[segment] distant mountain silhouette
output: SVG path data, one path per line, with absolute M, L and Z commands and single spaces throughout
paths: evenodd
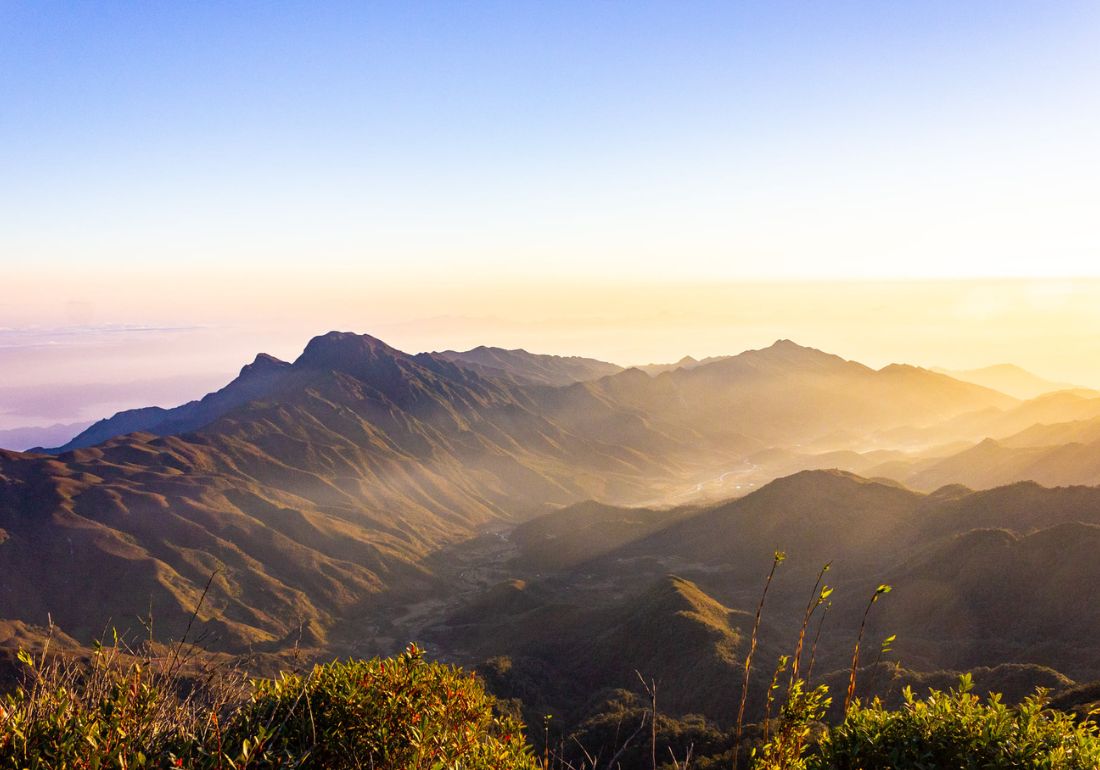
M 57 444 L 67 440 L 91 425 L 87 422 L 75 422 L 73 423 L 59 423 L 47 426 L 30 426 L 0 430 L 0 448 L 16 451 L 21 451 L 45 445 Z
M 917 464 L 909 473 L 902 471 L 894 474 L 907 484 L 918 489 L 933 489 L 948 483 L 959 482 L 974 488 L 990 488 L 1022 480 L 1034 481 L 1049 486 L 1084 484 L 1091 485 L 1100 484 L 1100 438 L 1090 438 L 1087 443 L 1071 442 L 1046 446 L 1021 446 L 1017 440 L 998 441 L 990 438 L 970 448 L 937 461 Z
M 984 386 L 1023 399 L 1030 399 L 1050 392 L 1069 390 L 1083 390 L 1074 385 L 1049 381 L 1013 364 L 998 364 L 991 366 L 963 371 L 942 369 L 937 368 L 933 370 L 960 380 Z
M 696 359 L 691 356 L 685 356 L 675 363 L 667 364 L 650 364 L 637 366 L 638 369 L 653 376 L 678 369 L 690 369 L 724 360 L 732 356 L 715 356 L 702 359 Z

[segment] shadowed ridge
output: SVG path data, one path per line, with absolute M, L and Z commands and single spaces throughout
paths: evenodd
M 736 681 L 752 619 L 750 614 L 728 608 L 704 592 L 694 582 L 668 574 L 614 612 L 604 624 L 604 630 L 589 641 L 581 643 L 576 655 L 583 677 L 612 686 L 633 688 L 639 671 L 645 679 L 659 681 L 659 696 L 665 710 L 675 713 L 697 712 L 718 714 L 729 711 L 735 703 L 735 689 L 730 683 Z
M 811 575 L 827 561 L 837 561 L 837 570 L 860 569 L 890 562 L 892 550 L 902 546 L 908 523 L 915 517 L 924 495 L 895 485 L 881 483 L 839 470 L 816 470 L 797 473 L 774 481 L 747 496 L 719 505 L 677 522 L 611 555 L 628 558 L 650 553 L 680 559 L 687 563 L 720 566 L 733 572 L 733 579 L 750 581 L 765 573 L 774 550 L 786 551 L 789 557 L 786 573 Z
M 621 371 L 622 367 L 599 360 L 577 356 L 563 356 L 531 353 L 524 349 L 506 349 L 482 345 L 467 351 L 448 350 L 430 354 L 434 357 L 446 360 L 485 376 L 521 384 L 560 386 L 592 380 Z
M 928 512 L 922 524 L 926 539 L 971 529 L 999 527 L 1025 534 L 1058 524 L 1077 522 L 1100 524 L 1100 487 L 1076 486 L 1048 488 L 1029 480 L 991 489 L 946 495 L 932 495 L 926 498 Z M 945 489 L 958 489 L 957 485 Z
M 962 484 L 954 483 L 952 484 L 947 484 L 935 490 L 928 495 L 928 501 L 937 503 L 952 500 L 957 500 L 972 494 L 974 490 Z
M 1100 672 L 1094 653 L 1090 654 L 1100 622 L 1100 608 L 1081 596 L 1100 581 L 1100 562 L 1094 557 L 1100 548 L 1100 525 L 1063 520 L 1024 535 L 1001 528 L 980 528 L 932 542 L 883 578 L 896 588 L 889 601 L 884 603 L 876 625 L 898 635 L 898 655 L 913 661 L 923 649 L 937 649 L 949 638 L 951 666 L 961 669 L 1009 662 L 1046 664 L 1076 680 L 1096 679 Z

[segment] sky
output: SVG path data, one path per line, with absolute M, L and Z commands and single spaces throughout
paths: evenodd
M 222 382 L 261 349 L 292 358 L 311 336 L 335 328 L 368 332 L 412 351 L 495 344 L 633 363 L 736 352 L 785 336 L 876 365 L 898 360 L 959 368 L 1013 360 L 1050 377 L 1100 386 L 1097 346 L 1100 258 L 1100 4 L 1093 2 L 792 2 L 138 3 L 7 1 L 0 3 L 0 426 L 89 419 L 115 407 L 182 401 Z

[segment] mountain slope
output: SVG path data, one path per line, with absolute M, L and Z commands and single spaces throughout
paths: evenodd
M 1005 529 L 976 529 L 931 545 L 886 576 L 895 589 L 873 626 L 899 634 L 899 654 L 911 662 L 933 660 L 939 665 L 960 668 L 1009 662 L 1041 664 L 1052 667 L 1078 680 L 1100 677 L 1100 664 L 1094 656 L 1095 637 L 1100 631 L 1100 612 L 1093 602 L 1083 601 L 1078 589 L 1096 584 L 1100 577 L 1100 563 L 1094 558 L 1100 545 L 1100 525 L 1070 522 L 1055 524 L 1022 536 Z
M 660 683 L 664 713 L 713 713 L 727 720 L 736 708 L 741 668 L 754 616 L 725 607 L 690 581 L 667 574 L 620 600 L 584 606 L 554 600 L 547 589 L 517 584 L 496 587 L 490 601 L 477 601 L 432 630 L 434 640 L 458 646 L 477 657 L 509 656 L 512 680 L 531 678 L 551 672 L 552 679 L 588 694 L 607 689 L 635 689 L 639 674 Z M 755 671 L 753 703 L 760 699 L 762 671 Z M 760 655 L 771 655 L 774 648 L 767 643 Z
M 152 609 L 164 634 L 180 631 L 211 573 L 217 572 L 205 612 L 227 647 L 280 640 L 308 621 L 320 633 L 366 597 L 386 587 L 424 585 L 426 577 L 415 563 L 440 545 L 463 537 L 490 521 L 508 521 L 549 504 L 562 504 L 611 491 L 623 498 L 645 493 L 643 478 L 667 473 L 660 463 L 623 448 L 570 435 L 538 415 L 507 388 L 433 356 L 409 356 L 367 336 L 333 333 L 313 340 L 293 365 L 273 367 L 278 377 L 259 399 L 230 409 L 196 432 L 178 436 L 133 434 L 56 456 L 0 453 L 1 571 L 15 576 L 0 600 L 0 616 L 42 623 L 48 610 L 65 630 L 85 639 L 101 632 L 106 619 L 131 627 Z M 74 590 L 87 584 L 91 596 Z

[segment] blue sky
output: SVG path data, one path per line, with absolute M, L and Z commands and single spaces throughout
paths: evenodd
M 1100 2 L 1062 2 L 469 2 L 7 2 L 0 1 L 0 363 L 13 387 L 167 378 L 220 383 L 261 348 L 291 358 L 311 335 L 336 328 L 373 332 L 408 350 L 499 344 L 633 362 L 730 353 L 786 336 L 875 364 L 898 360 L 962 368 L 1013 359 L 1063 379 L 1100 383 L 1096 329 L 1100 267 Z M 928 282 L 973 279 L 941 291 Z
M 5 260 L 47 260 L 106 268 L 154 263 L 279 265 L 291 276 L 303 263 L 394 274 L 396 264 L 461 275 L 483 269 L 514 275 L 619 275 L 624 269 L 655 278 L 828 277 L 1096 273 L 1099 238 L 1087 216 L 1097 204 L 1100 122 L 1100 5 L 1083 2 L 1001 2 L 522 3 L 5 3 L 0 8 L 1 245 Z

